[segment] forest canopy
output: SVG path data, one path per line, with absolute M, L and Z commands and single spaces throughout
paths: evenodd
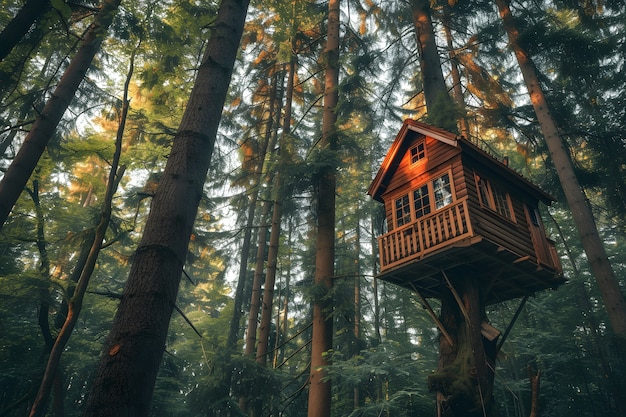
M 486 306 L 491 325 L 503 332 L 514 321 L 495 363 L 493 389 L 494 416 L 622 416 L 626 411 L 622 398 L 626 391 L 626 317 L 623 313 L 626 273 L 626 6 L 621 0 L 469 1 L 344 1 L 136 0 L 4 0 L 0 19 L 0 416 L 94 416 L 104 377 L 128 397 L 137 396 L 137 411 L 108 410 L 109 415 L 192 416 L 433 416 L 437 400 L 426 384 L 438 365 L 441 332 L 416 293 L 377 278 L 380 268 L 377 238 L 388 230 L 383 206 L 365 194 L 405 119 L 415 119 L 464 137 L 557 199 L 540 211 L 549 238 L 555 243 L 567 283 L 552 291 Z M 103 375 L 127 350 L 119 334 L 135 334 L 135 355 L 127 376 Z M 152 382 L 139 383 L 133 373 L 152 378 Z M 428 299 L 437 313 L 440 300 Z M 588 249 L 601 247 L 601 257 Z M 564 160 L 572 167 L 563 175 Z M 531 383 L 540 374 L 540 388 Z

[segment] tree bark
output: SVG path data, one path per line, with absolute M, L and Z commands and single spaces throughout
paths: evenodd
M 10 165 L 0 183 L 0 231 L 6 221 L 12 209 L 29 179 L 64 113 L 68 107 L 100 47 L 108 29 L 116 13 L 121 0 L 103 0 L 101 7 L 76 54 L 68 66 L 54 92 L 33 124 L 20 149 Z
M 326 372 L 323 368 L 329 362 L 323 355 L 332 348 L 332 320 L 329 316 L 330 304 L 327 300 L 329 290 L 333 287 L 332 278 L 334 274 L 335 225 L 335 207 L 336 167 L 329 164 L 322 168 L 316 175 L 314 186 L 314 198 L 316 198 L 317 216 L 317 232 L 314 283 L 316 295 L 313 304 L 313 322 L 308 404 L 308 417 L 330 417 L 331 397 L 331 380 L 325 380 Z M 338 96 L 339 64 L 339 46 L 340 0 L 329 0 L 327 32 L 327 41 L 325 51 L 326 64 L 323 120 L 322 125 L 322 138 L 319 145 L 323 152 L 335 152 L 337 144 L 336 131 Z
M 4 59 L 28 32 L 31 27 L 36 21 L 40 17 L 50 8 L 50 0 L 27 0 L 15 17 L 12 19 L 0 33 L 0 62 Z
M 189 241 L 211 159 L 219 123 L 243 29 L 249 0 L 222 0 L 189 101 L 174 140 L 162 179 L 156 191 L 140 244 L 136 251 L 131 269 L 110 334 L 107 339 L 87 404 L 85 415 L 91 417 L 116 416 L 140 417 L 148 416 L 157 373 L 164 351 L 169 322 L 175 303 Z
M 621 339 L 622 345 L 626 344 L 626 301 L 609 260 L 601 239 L 589 204 L 575 174 L 571 160 L 555 121 L 552 116 L 544 93 L 539 82 L 534 64 L 531 58 L 518 42 L 519 32 L 510 10 L 508 0 L 495 0 L 512 48 L 516 57 L 529 93 L 530 99 L 559 179 L 577 229 L 592 272 L 597 282 L 606 308 L 613 332 Z
M 540 371 L 535 372 L 529 364 L 528 368 L 530 385 L 531 389 L 531 405 L 529 417 L 539 417 L 539 401 L 540 379 Z
M 441 302 L 441 320 L 453 342 L 452 346 L 445 337 L 440 337 L 440 355 L 438 372 L 428 377 L 429 389 L 437 392 L 437 407 L 441 416 L 463 416 L 488 417 L 493 415 L 493 402 L 492 397 L 494 376 L 493 372 L 495 361 L 495 341 L 488 341 L 481 335 L 481 324 L 485 320 L 484 303 L 481 298 L 478 279 L 469 277 L 460 277 L 450 279 L 458 295 L 458 299 L 452 294 L 452 290 L 443 292 Z
M 437 100 L 443 95 L 448 95 L 441 67 L 440 57 L 438 53 L 430 10 L 430 4 L 428 0 L 411 0 L 411 10 L 416 37 L 420 62 L 426 106 L 428 110 L 433 109 Z
M 244 291 L 246 282 L 248 267 L 248 259 L 251 248 L 252 232 L 260 189 L 259 188 L 269 143 L 273 133 L 273 126 L 276 89 L 276 83 L 275 81 L 270 93 L 269 117 L 266 123 L 266 129 L 257 162 L 254 168 L 253 176 L 253 180 L 249 189 L 251 190 L 247 213 L 247 217 L 242 248 L 237 287 L 235 292 L 233 312 L 233 316 L 231 321 L 227 343 L 227 352 L 230 352 L 234 347 L 238 338 L 243 305 Z
M 459 130 L 462 136 L 469 139 L 469 127 L 466 115 L 466 109 L 460 72 L 458 62 L 457 62 L 455 49 L 453 45 L 453 38 L 451 28 L 452 19 L 450 7 L 449 5 L 444 5 L 443 20 L 443 25 L 450 62 L 450 73 L 453 85 L 453 96 L 459 110 L 458 125 Z

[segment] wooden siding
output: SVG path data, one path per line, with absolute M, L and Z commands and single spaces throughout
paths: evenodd
M 536 208 L 539 202 L 530 200 L 528 196 L 524 196 L 521 190 L 513 189 L 507 184 L 499 182 L 499 177 L 497 173 L 486 169 L 469 158 L 464 158 L 465 174 L 465 181 L 467 186 L 470 217 L 476 234 L 482 236 L 492 242 L 507 249 L 521 257 L 529 256 L 536 261 L 536 254 L 534 249 L 526 216 L 524 210 L 524 204 L 527 203 Z M 506 218 L 490 208 L 481 205 L 474 175 L 476 173 L 498 188 L 508 193 L 512 206 L 515 221 Z
M 452 167 L 452 176 L 451 180 L 455 202 L 466 195 L 466 186 L 463 172 L 463 168 L 459 149 L 426 136 L 426 159 L 412 166 L 408 150 L 424 136 L 414 132 L 408 132 L 412 137 L 406 139 L 407 146 L 403 147 L 404 155 L 386 191 L 382 196 L 384 200 L 388 231 L 393 230 L 395 226 L 393 222 L 393 208 L 394 200 L 400 196 L 414 190 L 445 173 L 448 167 Z
M 518 297 L 561 285 L 564 281 L 560 264 L 553 242 L 546 238 L 542 227 L 530 229 L 531 220 L 526 214 L 526 206 L 537 208 L 540 200 L 549 204 L 551 197 L 474 146 L 460 140 L 456 142 L 450 138 L 439 140 L 411 130 L 402 130 L 384 163 L 386 171 L 380 171 L 368 192 L 376 199 L 384 202 L 388 231 L 378 239 L 381 268 L 380 278 L 419 292 L 426 297 L 440 297 L 446 286 L 443 277 L 444 272 L 453 281 L 461 277 L 474 276 L 483 282 L 487 304 Z M 395 200 L 426 184 L 429 184 L 431 212 L 415 220 L 414 207 L 411 207 L 411 220 L 399 227 L 395 225 L 394 212 Z M 509 219 L 490 208 L 481 204 L 474 174 L 479 175 L 500 191 L 508 195 L 514 220 Z M 434 209 L 431 181 L 449 172 L 452 197 L 452 202 L 438 210 Z M 411 165 L 409 149 L 423 138 L 426 145 L 426 158 Z M 409 204 L 413 204 L 413 197 L 409 196 Z

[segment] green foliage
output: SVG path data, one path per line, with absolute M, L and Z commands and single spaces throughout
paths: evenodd
M 339 415 L 362 416 L 373 416 L 388 413 L 395 416 L 416 416 L 431 412 L 434 406 L 434 396 L 428 392 L 425 385 L 419 376 L 426 376 L 420 359 L 419 348 L 413 347 L 403 347 L 399 343 L 387 342 L 377 346 L 362 350 L 358 355 L 354 355 L 348 358 L 337 352 L 332 354 L 332 365 L 328 366 L 328 375 L 332 379 L 334 390 L 340 393 L 349 393 L 344 396 L 338 396 L 334 404 L 335 410 L 342 409 L 349 411 L 338 412 Z M 352 409 L 353 394 L 358 393 L 360 400 L 359 407 Z
M 375 301 L 372 275 L 376 273 L 376 236 L 384 227 L 384 210 L 364 194 L 404 116 L 420 117 L 421 82 L 410 13 L 399 2 L 351 2 L 343 11 L 341 64 L 336 149 L 319 149 L 324 78 L 321 69 L 325 5 L 318 2 L 268 1 L 251 10 L 222 123 L 212 168 L 195 225 L 177 305 L 186 318 L 175 312 L 154 396 L 153 416 L 242 415 L 237 405 L 241 393 L 253 403 L 263 399 L 263 411 L 298 417 L 306 414 L 306 385 L 311 300 L 324 299 L 334 324 L 334 345 L 328 370 L 333 386 L 333 416 L 412 416 L 433 414 L 434 400 L 426 384 L 437 364 L 438 331 L 409 292 L 379 281 Z M 63 355 L 62 370 L 66 416 L 81 414 L 94 366 L 113 318 L 135 248 L 198 66 L 203 43 L 213 24 L 218 2 L 170 1 L 125 1 L 95 66 L 89 72 L 37 170 L 51 276 L 41 276 L 34 204 L 25 192 L 0 235 L 0 412 L 14 406 L 10 415 L 25 415 L 42 373 L 47 353 L 37 314 L 47 306 L 49 329 L 54 337 L 77 261 L 98 216 L 121 106 L 120 90 L 132 53 L 136 60 L 130 88 L 131 107 L 124 138 L 123 162 L 127 170 L 114 201 L 113 217 L 80 321 Z M 599 3 L 562 0 L 534 3 L 514 3 L 524 42 L 533 55 L 576 168 L 598 222 L 612 262 L 624 286 L 626 213 L 625 165 L 626 106 L 624 4 L 616 0 Z M 569 283 L 557 291 L 531 297 L 504 347 L 496 369 L 495 400 L 501 415 L 527 417 L 530 395 L 526 366 L 530 365 L 542 371 L 541 406 L 545 416 L 617 416 L 626 373 L 622 348 L 612 334 L 567 208 L 559 202 L 549 212 L 557 222 L 546 222 L 561 254 Z M 450 58 L 459 61 L 471 135 L 562 201 L 561 192 L 517 69 L 510 56 L 492 2 L 458 1 L 453 6 L 433 5 L 434 20 L 440 24 L 445 9 L 451 13 L 454 57 L 444 56 L 444 75 Z M 272 195 L 274 174 L 281 170 L 286 182 L 275 308 L 281 308 L 280 322 L 272 325 L 277 368 L 264 368 L 241 356 L 241 342 L 234 351 L 224 352 L 232 311 L 233 270 L 238 267 L 241 216 L 252 192 L 260 149 L 268 134 L 270 146 L 262 174 L 260 201 Z M 53 6 L 0 65 L 0 173 L 9 165 L 33 119 L 54 88 L 93 13 L 86 7 L 55 0 Z M 310 197 L 314 177 L 328 170 L 337 171 L 335 284 L 332 290 L 313 285 L 315 224 Z M 296 57 L 296 71 L 289 162 L 277 161 L 285 104 L 286 63 Z M 443 97 L 426 121 L 455 132 L 459 108 Z M 491 307 L 487 314 L 494 326 L 505 330 L 518 304 L 511 302 Z M 4 28 L 23 3 L 8 0 L 0 12 L 0 27 Z M 251 233 L 256 234 L 260 221 L 259 209 Z

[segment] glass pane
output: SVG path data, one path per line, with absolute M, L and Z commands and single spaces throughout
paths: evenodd
M 510 206 L 507 197 L 505 193 L 498 189 L 492 186 L 496 208 L 496 211 L 500 214 L 510 219 L 513 219 Z
M 425 157 L 425 144 L 423 140 L 422 140 L 410 149 L 411 164 L 413 164 L 417 162 Z
M 453 198 L 452 197 L 449 175 L 446 174 L 433 181 L 433 188 L 435 200 L 435 206 L 437 210 L 448 205 L 452 203 Z
M 409 198 L 407 194 L 395 200 L 396 227 L 399 227 L 410 222 L 411 218 L 410 211 Z
M 424 185 L 418 189 L 413 192 L 414 209 L 416 218 L 419 218 L 430 213 L 431 210 L 430 205 L 430 197 L 428 193 L 428 185 Z

